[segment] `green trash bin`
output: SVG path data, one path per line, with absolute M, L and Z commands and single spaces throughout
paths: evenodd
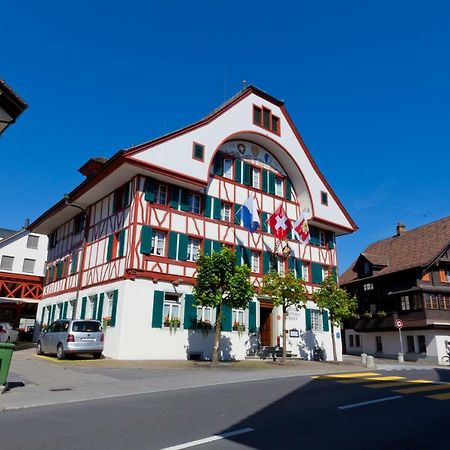
M 15 344 L 7 343 L 0 343 L 0 393 L 3 393 L 6 389 L 6 383 L 11 361 L 13 352 L 15 348 Z

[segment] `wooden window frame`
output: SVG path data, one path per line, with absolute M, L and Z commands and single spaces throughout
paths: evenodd
M 234 158 L 227 156 L 222 158 L 222 177 L 228 180 L 234 181 Z M 230 169 L 230 176 L 225 176 L 225 161 L 228 160 L 231 162 Z
M 168 184 L 156 182 L 154 186 L 154 204 L 157 205 L 163 206 L 167 206 L 169 202 L 168 201 L 170 197 L 170 193 L 169 186 Z M 159 202 L 159 190 L 161 187 L 165 188 L 166 192 L 166 196 L 165 203 L 163 203 Z
M 221 215 L 220 220 L 227 223 L 232 223 L 233 219 L 233 204 L 230 203 L 226 201 L 221 201 Z M 224 206 L 228 206 L 229 208 L 229 218 L 230 219 L 226 220 L 223 215 L 223 210 Z
M 192 150 L 192 159 L 196 161 L 203 162 L 204 162 L 205 154 L 205 145 L 194 141 L 193 143 Z M 200 146 L 202 149 L 202 158 L 198 158 L 195 154 L 196 146 Z
M 251 249 L 251 253 L 250 258 L 251 269 L 252 273 L 256 274 L 260 274 L 261 272 L 261 264 L 262 262 L 261 253 L 260 251 Z M 254 271 L 253 268 L 253 255 L 256 254 L 258 255 L 258 271 Z
M 165 230 L 157 228 L 152 227 L 152 233 L 150 245 L 150 252 L 147 256 L 154 257 L 163 257 L 163 258 L 167 257 L 168 246 L 167 245 L 168 232 Z M 163 251 L 161 255 L 160 255 L 156 253 L 152 252 L 153 240 L 153 238 L 156 233 L 161 233 L 164 235 L 163 242 Z
M 328 193 L 324 191 L 320 191 L 321 200 L 321 204 L 325 206 L 329 206 L 328 201 Z
M 188 196 L 189 208 L 189 213 L 200 215 L 202 214 L 202 196 L 203 195 L 192 192 L 189 192 Z M 194 204 L 191 202 L 191 198 L 195 198 L 196 196 L 199 200 L 199 205 L 198 212 L 193 210 L 193 208 Z
M 189 236 L 188 234 L 187 239 L 186 259 L 187 262 L 195 262 L 197 259 L 203 248 L 203 240 L 197 236 Z M 189 247 L 190 249 L 189 241 L 198 241 L 197 254 L 198 255 L 195 255 L 194 259 L 189 259 Z
M 281 136 L 281 122 L 280 117 L 273 114 L 271 109 L 267 107 L 262 105 L 260 106 L 253 104 L 252 111 L 252 122 L 253 124 L 262 128 L 265 130 L 270 132 L 278 136 Z M 267 128 L 264 124 L 264 111 L 268 111 L 269 115 L 269 123 Z M 259 122 L 255 120 L 255 110 L 259 110 L 261 119 Z M 277 132 L 274 130 L 274 118 L 278 126 Z

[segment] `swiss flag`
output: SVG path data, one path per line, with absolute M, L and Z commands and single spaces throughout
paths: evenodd
M 272 232 L 277 238 L 281 240 L 285 238 L 290 230 L 292 229 L 292 225 L 290 220 L 287 216 L 281 204 L 275 211 L 268 219 L 267 222 L 272 230 Z
M 296 238 L 301 242 L 306 245 L 309 242 L 310 238 L 309 228 L 307 220 L 305 214 L 302 213 L 293 224 L 293 232 Z

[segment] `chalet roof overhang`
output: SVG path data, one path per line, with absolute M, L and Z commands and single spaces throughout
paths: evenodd
M 0 133 L 7 128 L 10 124 L 14 123 L 19 116 L 28 106 L 3 80 L 0 80 Z M 3 109 L 3 114 L 1 113 Z
M 388 277 L 390 278 L 398 276 L 399 274 L 403 274 L 410 271 L 417 271 L 422 268 L 419 266 L 415 265 L 395 272 L 381 273 L 377 273 L 373 275 L 369 276 L 365 276 L 360 278 L 356 278 L 344 283 L 340 283 L 340 287 L 350 287 L 359 284 L 367 283 L 380 280 Z

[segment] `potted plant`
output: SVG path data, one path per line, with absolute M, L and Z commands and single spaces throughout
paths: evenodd
M 177 328 L 179 328 L 181 324 L 180 318 L 171 316 L 173 317 L 166 316 L 164 319 L 164 326 L 169 328 L 171 332 L 173 331 L 175 332 Z
M 106 330 L 109 325 L 110 327 L 111 318 L 110 316 L 106 316 L 102 318 L 102 322 L 103 330 Z
M 245 325 L 240 323 L 236 321 L 237 322 L 234 322 L 232 327 L 233 331 L 238 331 L 239 337 L 245 330 Z

